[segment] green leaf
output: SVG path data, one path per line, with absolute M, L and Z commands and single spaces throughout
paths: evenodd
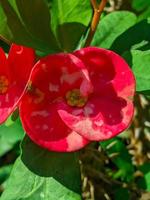
M 37 50 L 45 52 L 55 52 L 59 50 L 58 46 L 57 45 L 56 40 L 52 32 L 50 24 L 51 20 L 48 5 L 45 0 L 34 0 L 30 1 L 18 0 L 1 0 L 0 3 L 0 35 L 1 35 L 8 40 L 15 43 L 20 44 L 31 47 Z
M 81 38 L 81 37 L 85 32 L 90 22 L 92 15 L 92 9 L 90 3 L 90 1 L 84 0 L 70 0 L 72 1 L 66 0 L 53 0 L 51 3 L 51 8 L 52 24 L 53 30 L 61 47 L 64 51 L 72 51 L 76 49 Z
M 136 91 L 144 93 L 150 91 L 150 50 L 144 51 L 137 50 L 133 50 L 129 52 L 127 52 L 123 55 L 124 57 L 132 68 L 132 72 L 133 71 L 136 78 Z
M 79 165 L 76 153 L 58 153 L 50 152 L 46 150 L 41 148 L 30 141 L 30 139 L 26 137 L 22 145 L 22 154 L 20 158 L 16 162 L 13 169 L 9 180 L 5 190 L 2 195 L 1 200 L 44 200 L 81 200 L 80 191 L 80 174 Z
M 150 5 L 147 9 L 138 16 L 138 21 L 144 20 L 145 19 L 149 17 L 150 17 Z
M 106 48 L 110 48 L 115 39 L 130 27 L 134 25 L 136 22 L 136 18 L 135 14 L 132 13 L 127 11 L 115 11 L 117 12 L 113 12 L 107 15 L 101 20 L 94 37 L 92 43 L 93 46 L 96 46 Z
M 116 39 L 111 47 L 111 49 L 115 51 L 119 54 L 123 56 L 131 67 L 135 75 L 137 84 L 136 89 L 137 92 L 145 93 L 149 93 L 150 87 L 150 74 L 149 76 L 150 67 L 149 69 L 150 63 L 150 51 L 147 49 L 150 49 L 150 18 L 147 19 L 142 21 L 130 28 Z
M 111 139 L 100 143 L 100 144 L 104 150 L 105 150 L 107 154 L 111 159 L 113 163 L 117 166 L 118 170 L 116 174 L 114 174 L 114 178 L 122 178 L 120 179 L 128 181 L 132 180 L 133 176 L 134 169 L 132 165 L 131 156 L 130 156 L 126 147 L 122 140 L 116 137 L 116 138 Z M 113 157 L 112 156 L 112 155 L 117 155 Z
M 12 167 L 12 165 L 6 165 L 8 166 L 4 166 L 0 168 L 0 184 L 4 182 L 4 180 L 5 182 L 8 177 L 9 177 Z
M 135 10 L 140 11 L 141 11 L 146 8 L 146 7 L 150 5 L 150 0 L 133 0 L 132 2 L 132 6 Z
M 17 142 L 18 142 L 22 139 L 24 135 L 24 130 L 23 132 L 22 126 L 19 120 L 18 120 L 14 122 L 10 122 L 10 118 L 6 123 L 0 126 L 0 156 L 2 156 L 13 148 Z
M 129 51 L 133 49 L 146 50 L 150 49 L 150 18 L 149 18 L 142 21 L 130 28 L 125 32 L 118 37 L 113 43 L 111 47 L 111 51 L 112 50 L 116 52 L 121 55 L 127 51 Z
M 150 167 L 150 163 L 145 163 L 145 164 L 139 167 L 139 169 L 143 174 L 144 176 L 139 179 L 138 182 L 138 186 L 141 188 L 146 190 L 150 192 L 150 169 L 149 171 Z

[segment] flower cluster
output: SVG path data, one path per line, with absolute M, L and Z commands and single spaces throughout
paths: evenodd
M 111 51 L 99 48 L 93 47 L 84 48 L 72 53 L 62 53 L 50 55 L 42 58 L 36 63 L 33 49 L 13 44 L 7 59 L 2 49 L 0 49 L 0 123 L 4 122 L 7 118 L 15 109 L 18 105 L 22 123 L 25 130 L 29 137 L 37 144 L 52 151 L 66 152 L 75 151 L 82 148 L 90 142 L 106 140 L 115 136 L 124 130 L 129 126 L 133 115 L 134 109 L 132 102 L 135 90 L 135 80 L 132 72 L 126 62 L 118 55 Z

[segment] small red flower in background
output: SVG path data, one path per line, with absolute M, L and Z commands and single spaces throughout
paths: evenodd
M 3 123 L 16 108 L 25 90 L 26 85 L 28 81 L 31 71 L 34 65 L 34 60 L 35 58 L 33 49 L 13 44 L 10 49 L 8 56 L 8 58 L 7 59 L 4 52 L 0 47 L 0 123 Z
M 20 113 L 24 129 L 32 140 L 39 145 L 50 150 L 55 151 L 66 152 L 78 150 L 86 145 L 91 141 L 102 141 L 114 137 L 128 127 L 132 118 L 134 110 L 132 100 L 134 95 L 135 85 L 135 80 L 131 70 L 123 59 L 118 55 L 111 51 L 94 47 L 90 47 L 79 50 L 72 54 L 60 54 L 50 55 L 39 60 L 35 66 L 31 76 L 30 83 L 26 93 L 21 100 L 20 109 Z

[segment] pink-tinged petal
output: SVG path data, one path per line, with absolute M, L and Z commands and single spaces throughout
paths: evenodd
M 71 129 L 89 140 L 98 141 L 109 139 L 115 136 L 123 131 L 128 127 L 131 122 L 132 116 L 133 116 L 134 108 L 132 102 L 128 102 L 125 100 L 121 98 L 115 97 L 117 98 L 108 98 L 110 99 L 103 97 L 99 98 L 93 97 L 88 102 L 84 108 L 80 109 L 74 108 L 73 107 L 71 112 L 70 108 L 60 109 L 58 111 L 59 114 L 62 119 L 67 126 Z
M 113 137 L 126 129 L 129 125 L 133 116 L 133 112 L 134 112 L 132 100 L 134 95 L 135 89 L 135 80 L 132 72 L 127 64 L 120 56 L 113 52 L 108 50 L 91 47 L 76 51 L 75 55 L 80 58 L 88 69 L 90 78 L 93 85 L 93 94 L 89 98 L 88 102 L 84 108 L 80 110 L 79 114 L 77 114 L 79 110 L 73 109 L 71 112 L 70 109 L 60 109 L 58 112 L 60 116 L 67 126 L 89 140 L 104 140 Z
M 1 76 L 8 84 L 8 88 L 7 88 L 5 93 L 0 92 L 0 123 L 3 123 L 16 108 L 21 98 L 25 91 L 26 85 L 28 81 L 31 71 L 34 65 L 35 55 L 34 56 L 34 51 L 33 49 L 13 44 L 9 52 L 8 59 L 5 60 L 4 56 L 3 55 L 2 63 L 0 63 L 0 78 L 1 80 Z
M 52 103 L 44 101 L 38 104 L 34 103 L 34 99 L 31 95 L 26 94 L 23 98 L 20 105 L 20 114 L 23 126 L 25 130 L 28 135 L 34 142 L 42 147 L 47 149 L 51 151 L 66 152 L 76 151 L 77 150 L 82 148 L 90 142 L 75 132 L 68 128 L 58 115 L 57 110 L 66 106 L 63 102 Z
M 135 79 L 133 74 L 127 63 L 124 60 L 124 59 L 115 53 L 109 50 L 93 47 L 89 47 L 76 51 L 74 54 L 82 60 L 85 65 L 88 69 L 90 78 L 94 87 L 94 89 L 95 95 L 106 96 L 112 96 L 111 92 L 110 87 L 113 87 L 117 94 L 117 95 L 126 99 L 131 98 L 133 98 L 135 91 Z
M 88 72 L 85 67 L 81 60 L 74 56 L 75 55 L 61 53 L 61 54 L 50 55 L 43 58 L 39 60 L 39 61 L 35 66 L 35 68 L 33 72 L 31 80 L 33 85 L 33 87 L 35 87 L 42 91 L 50 101 L 52 101 L 62 96 L 64 97 L 68 91 L 78 87 L 83 95 L 87 95 L 91 93 L 92 87 L 88 74 Z

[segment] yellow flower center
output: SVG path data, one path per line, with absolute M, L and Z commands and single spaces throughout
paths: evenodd
M 34 86 L 31 80 L 28 84 L 27 88 L 27 92 L 32 95 L 34 95 L 34 100 L 32 101 L 36 104 L 39 104 L 40 103 L 44 100 L 45 96 L 43 92 L 39 89 Z
M 0 77 L 0 94 L 5 94 L 8 90 L 9 85 L 9 81 L 7 77 L 3 75 L 1 76 Z
M 71 106 L 82 107 L 86 104 L 88 99 L 87 97 L 83 97 L 80 93 L 80 90 L 78 89 L 74 89 L 72 90 L 67 92 L 66 95 L 67 104 Z

